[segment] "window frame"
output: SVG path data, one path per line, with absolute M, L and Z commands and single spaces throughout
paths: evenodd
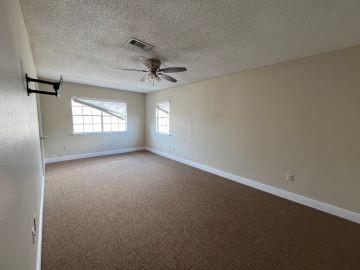
M 170 122 L 171 116 L 171 104 L 170 100 L 162 100 L 164 101 L 159 101 L 155 103 L 155 133 L 161 135 L 167 136 L 171 136 L 171 126 Z M 157 106 L 161 104 L 168 104 L 169 108 L 168 123 L 168 133 L 160 132 L 158 129 L 158 121 L 157 110 Z
M 107 135 L 119 133 L 123 133 L 128 132 L 128 109 L 127 102 L 120 100 L 113 100 L 98 98 L 81 97 L 77 96 L 73 96 L 70 100 L 71 120 L 71 127 L 72 131 L 71 134 L 74 135 Z M 112 102 L 123 103 L 125 104 L 126 111 L 125 122 L 125 130 L 121 131 L 104 131 L 103 123 L 103 119 L 102 110 L 101 113 L 101 127 L 102 131 L 90 132 L 75 132 L 74 129 L 74 119 L 72 101 L 77 102 L 73 99 L 78 99 L 76 98 L 83 99 Z M 91 108 L 93 108 L 90 106 L 84 105 Z

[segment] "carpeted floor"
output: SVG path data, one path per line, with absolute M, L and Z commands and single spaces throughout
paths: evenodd
M 360 269 L 360 225 L 300 205 L 147 152 L 133 153 L 58 163 L 46 167 L 46 183 L 42 269 L 46 270 L 97 269 L 101 270 L 114 269 L 282 269 L 324 269 L 328 270 L 335 269 Z

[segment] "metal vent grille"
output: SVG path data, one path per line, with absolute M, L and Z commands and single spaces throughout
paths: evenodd
M 132 37 L 132 38 L 129 39 L 128 43 L 132 45 L 140 48 L 144 50 L 151 50 L 154 46 L 142 41 Z

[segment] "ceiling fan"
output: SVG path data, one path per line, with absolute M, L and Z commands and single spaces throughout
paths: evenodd
M 139 80 L 142 82 L 148 80 L 153 82 L 153 84 L 156 80 L 158 82 L 162 79 L 163 79 L 174 83 L 178 81 L 173 77 L 166 74 L 164 73 L 175 73 L 187 71 L 188 70 L 184 67 L 176 67 L 160 68 L 161 66 L 161 61 L 157 59 L 148 59 L 144 57 L 141 57 L 143 63 L 147 69 L 145 70 L 137 69 L 115 68 L 117 69 L 127 71 L 134 71 L 148 73 Z

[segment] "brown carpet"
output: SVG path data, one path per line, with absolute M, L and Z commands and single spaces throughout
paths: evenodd
M 148 152 L 135 153 L 65 162 L 51 165 L 46 167 L 46 183 L 42 270 L 101 269 L 276 269 L 327 269 L 360 269 L 360 225 L 309 208 L 268 194 L 153 154 Z

